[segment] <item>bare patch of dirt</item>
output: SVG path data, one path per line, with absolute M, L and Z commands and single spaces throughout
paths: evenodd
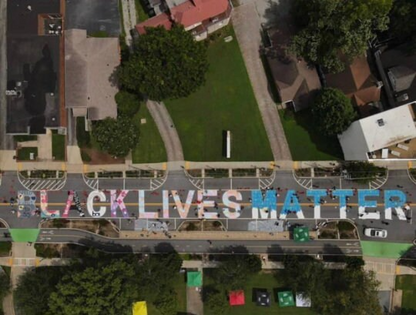
M 88 154 L 91 159 L 91 161 L 85 163 L 89 164 L 124 164 L 126 159 L 122 158 L 115 158 L 109 154 L 106 153 L 92 148 L 82 148 L 82 152 L 83 151 Z
M 84 230 L 101 235 L 109 237 L 118 237 L 119 233 L 115 229 L 112 223 L 106 219 L 94 220 L 74 220 L 58 219 L 50 220 L 44 223 L 42 227 L 45 228 L 71 228 Z
M 189 231 L 187 232 L 196 231 L 225 231 L 225 229 L 220 221 L 214 221 L 210 220 L 206 221 L 197 220 L 193 220 L 191 221 L 186 221 L 182 224 L 178 230 L 181 231 Z

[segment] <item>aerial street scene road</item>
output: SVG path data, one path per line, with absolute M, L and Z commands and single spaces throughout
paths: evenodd
M 1 0 L 0 13 L 0 315 L 269 315 L 407 315 L 416 314 L 416 42 L 416 4 L 411 0 Z

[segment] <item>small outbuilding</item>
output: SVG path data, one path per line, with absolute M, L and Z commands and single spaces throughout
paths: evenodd
M 229 302 L 231 306 L 245 305 L 245 298 L 244 291 L 242 290 L 236 290 L 238 291 L 233 291 L 229 292 Z
M 271 294 L 266 290 L 257 290 L 256 293 L 256 305 L 259 306 L 270 307 L 271 303 Z
M 202 273 L 198 271 L 191 271 L 187 272 L 187 286 L 190 287 L 198 287 L 202 286 Z
M 293 293 L 290 291 L 281 291 L 283 292 L 278 292 L 278 297 L 279 305 L 280 307 L 284 307 L 295 306 L 295 302 L 293 297 Z
M 147 310 L 147 306 L 146 301 L 140 301 L 133 304 L 133 315 L 146 315 L 148 314 Z
M 293 233 L 294 241 L 297 242 L 306 242 L 310 240 L 309 231 L 308 227 L 295 227 Z
M 304 293 L 297 293 L 296 296 L 296 307 L 311 307 L 311 299 L 303 294 Z

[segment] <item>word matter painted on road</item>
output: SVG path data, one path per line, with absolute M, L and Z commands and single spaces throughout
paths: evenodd
M 109 190 L 110 198 L 108 199 L 104 191 L 91 191 L 88 196 L 86 206 L 88 214 L 92 217 L 107 217 L 108 209 L 112 218 L 129 218 L 133 215 L 143 219 L 172 218 L 189 218 L 191 206 L 196 205 L 195 212 L 198 218 L 213 219 L 218 218 L 220 211 L 226 218 L 235 219 L 240 217 L 243 209 L 241 192 L 237 190 L 229 190 L 221 191 L 222 195 L 219 195 L 219 190 L 212 189 L 208 190 L 188 190 L 183 201 L 182 195 L 176 190 L 163 190 L 161 195 L 162 207 L 156 212 L 146 211 L 146 190 Z M 300 220 L 305 218 L 299 199 L 298 194 L 295 190 L 288 190 L 283 198 L 280 191 L 270 190 L 263 191 L 259 190 L 251 190 L 251 218 L 256 219 L 285 219 L 289 213 L 294 213 Z M 324 198 L 330 195 L 333 200 L 337 198 L 339 206 L 339 218 L 345 219 L 349 210 L 348 202 L 349 198 L 355 195 L 354 190 L 336 190 L 330 191 L 317 189 L 305 191 L 309 201 L 313 201 L 313 219 L 322 219 L 321 206 L 325 203 Z M 48 204 L 47 191 L 39 191 L 41 217 L 46 218 L 68 218 L 71 210 L 75 210 L 84 215 L 83 210 L 78 197 L 78 193 L 69 190 L 63 213 L 58 209 L 49 209 Z M 392 214 L 395 213 L 399 220 L 407 220 L 405 212 L 409 207 L 406 203 L 406 194 L 398 190 L 384 190 L 384 218 L 392 221 Z M 375 209 L 377 205 L 376 198 L 381 197 L 382 193 L 378 190 L 356 190 L 358 197 L 358 219 L 369 219 L 374 220 L 381 219 L 381 213 Z M 18 208 L 17 215 L 21 218 L 28 218 L 36 215 L 36 203 L 38 199 L 36 193 L 31 191 L 19 191 L 18 198 Z M 124 199 L 129 195 L 134 195 L 137 199 L 138 209 L 127 209 Z M 110 207 L 102 206 L 94 206 L 94 203 L 104 203 L 110 201 Z M 219 198 L 223 201 L 221 209 L 213 198 Z M 277 203 L 282 201 L 282 207 L 278 214 Z M 174 207 L 169 205 L 173 199 Z

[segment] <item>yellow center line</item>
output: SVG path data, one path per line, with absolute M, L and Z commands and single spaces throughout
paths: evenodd
M 145 206 L 163 206 L 163 202 L 145 202 Z M 48 202 L 48 206 L 65 206 L 67 203 L 59 202 Z M 96 206 L 109 206 L 112 204 L 109 202 L 94 202 L 93 205 Z M 326 203 L 321 205 L 321 207 L 335 206 L 339 206 L 339 203 Z M 140 204 L 137 202 L 125 202 L 124 204 L 127 206 L 137 206 Z M 0 207 L 10 207 L 10 203 L 0 203 Z M 313 206 L 313 203 L 300 203 L 301 206 Z M 252 206 L 252 203 L 243 203 L 238 204 L 245 206 Z M 358 203 L 348 203 L 349 206 L 358 206 Z M 216 203 L 220 206 L 224 206 L 228 207 L 229 206 L 222 203 Z M 385 203 L 377 203 L 377 206 L 385 206 Z M 173 202 L 170 202 L 168 205 L 173 206 L 177 204 Z M 191 206 L 197 206 L 200 204 L 196 203 L 191 203 Z M 284 203 L 275 203 L 279 206 L 283 206 Z M 37 202 L 36 205 L 38 206 L 41 204 Z M 413 203 L 409 203 L 410 206 L 413 206 Z M 15 201 L 14 205 L 16 206 L 18 205 Z M 208 201 L 214 201 L 212 200 L 205 200 Z M 86 203 L 80 203 L 84 205 Z

